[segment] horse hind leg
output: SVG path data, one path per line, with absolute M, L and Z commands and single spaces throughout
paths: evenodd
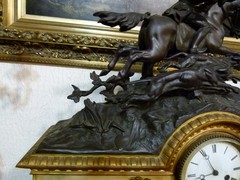
M 132 51 L 127 60 L 124 66 L 120 71 L 118 75 L 118 77 L 122 79 L 127 78 L 128 78 L 128 75 L 132 66 L 134 62 L 139 61 L 143 55 L 143 52 L 141 51 Z
M 143 64 L 142 71 L 142 75 L 141 79 L 147 78 L 148 77 L 152 77 L 153 75 L 153 71 L 154 65 L 155 63 L 148 62 L 144 62 Z
M 139 49 L 138 46 L 119 46 L 119 47 L 113 58 L 111 59 L 106 70 L 102 70 L 100 74 L 100 76 L 102 76 L 106 75 L 111 71 L 112 71 L 118 61 L 120 57 L 124 57 L 128 56 L 131 52 L 131 51 Z
M 134 50 L 136 51 L 132 51 L 129 57 L 122 70 L 120 71 L 118 76 L 121 78 L 127 78 L 129 74 L 130 70 L 132 66 L 135 62 L 142 62 L 149 65 L 149 66 L 152 71 L 152 68 L 155 62 L 155 60 L 160 58 L 161 60 L 161 52 L 160 54 L 158 53 L 156 59 L 156 54 L 154 53 L 150 50 Z

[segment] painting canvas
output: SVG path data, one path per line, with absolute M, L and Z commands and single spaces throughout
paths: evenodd
M 142 13 L 149 12 L 153 14 L 161 14 L 168 8 L 178 0 L 170 0 L 166 1 L 160 0 L 140 0 L 142 1 L 136 0 L 97 0 L 26 0 L 26 13 L 30 15 L 38 15 L 52 17 L 66 18 L 75 19 L 88 20 L 92 20 L 96 21 L 98 19 L 91 14 L 97 11 L 103 11 L 126 12 L 138 12 Z
M 106 66 L 105 62 L 109 61 L 109 57 L 120 44 L 128 44 L 132 45 L 136 44 L 139 31 L 139 27 L 135 28 L 130 31 L 122 33 L 116 28 L 110 28 L 96 22 L 100 19 L 93 16 L 93 13 L 99 11 L 110 11 L 123 13 L 126 12 L 137 12 L 141 13 L 150 12 L 152 15 L 157 14 L 162 14 L 164 11 L 177 2 L 177 0 L 89 0 L 3 0 L 1 12 L 3 21 L 0 32 L 1 38 L 6 40 L 2 45 L 0 58 L 11 61 L 21 61 L 35 63 L 42 63 L 62 65 L 101 68 Z M 224 41 L 226 46 L 239 51 L 239 40 L 227 36 Z M 234 17 L 238 29 L 240 29 L 239 14 Z M 37 46 L 25 46 L 30 43 L 37 42 L 39 44 L 32 43 Z M 19 43 L 19 41 L 28 43 Z M 44 48 L 39 49 L 40 46 Z

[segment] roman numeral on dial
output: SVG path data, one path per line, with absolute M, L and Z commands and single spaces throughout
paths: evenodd
M 207 155 L 205 151 L 205 149 L 204 151 L 203 149 L 199 151 L 202 155 L 204 157 L 208 156 Z
M 196 177 L 196 174 L 189 174 L 187 177 L 191 178 L 192 177 Z
M 213 144 L 212 147 L 212 152 L 215 153 L 217 152 L 217 148 L 216 144 Z
M 238 156 L 237 154 L 236 156 L 234 156 L 231 160 L 231 161 L 235 160 Z
M 233 169 L 235 171 L 240 170 L 240 167 L 237 167 Z

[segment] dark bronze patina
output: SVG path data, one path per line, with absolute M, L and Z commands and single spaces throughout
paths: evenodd
M 223 21 L 229 18 L 229 22 L 236 21 L 232 16 L 240 7 L 240 0 L 216 1 L 193 1 L 181 0 L 162 15 L 155 15 L 135 13 L 98 12 L 93 15 L 101 17 L 99 22 L 112 27 L 119 25 L 121 31 L 126 31 L 136 26 L 139 22 L 143 21 L 139 35 L 139 46 L 123 46 L 118 49 L 114 57 L 110 61 L 107 69 L 102 71 L 99 76 L 94 72 L 90 74 L 93 86 L 90 90 L 86 91 L 73 85 L 74 91 L 67 97 L 75 102 L 79 102 L 82 97 L 87 96 L 100 87 L 106 87 L 100 93 L 106 97 L 106 103 L 95 103 L 88 99 L 84 101 L 85 107 L 71 118 L 57 123 L 38 147 L 37 153 L 69 153 L 92 154 L 96 153 L 131 154 L 137 153 L 158 154 L 164 143 L 174 130 L 188 119 L 204 112 L 217 111 L 225 111 L 240 114 L 240 99 L 239 95 L 240 89 L 225 82 L 227 81 L 238 82 L 240 78 L 233 76 L 232 68 L 240 69 L 240 53 L 228 49 L 222 46 L 223 39 L 225 35 Z M 113 70 L 120 57 L 126 57 L 125 65 L 118 75 L 109 77 L 105 82 L 100 78 Z M 134 81 L 129 80 L 132 75 L 131 66 L 137 62 L 143 62 L 142 79 Z M 158 68 L 160 73 L 154 75 L 153 66 L 164 59 L 166 63 Z M 174 71 L 165 71 L 170 67 L 175 67 Z M 116 87 L 121 87 L 121 90 L 116 92 Z M 213 56 L 207 53 L 218 54 Z

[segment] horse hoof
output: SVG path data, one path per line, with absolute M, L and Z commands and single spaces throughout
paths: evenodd
M 100 76 L 104 76 L 108 74 L 110 72 L 107 70 L 102 70 L 99 75 Z

